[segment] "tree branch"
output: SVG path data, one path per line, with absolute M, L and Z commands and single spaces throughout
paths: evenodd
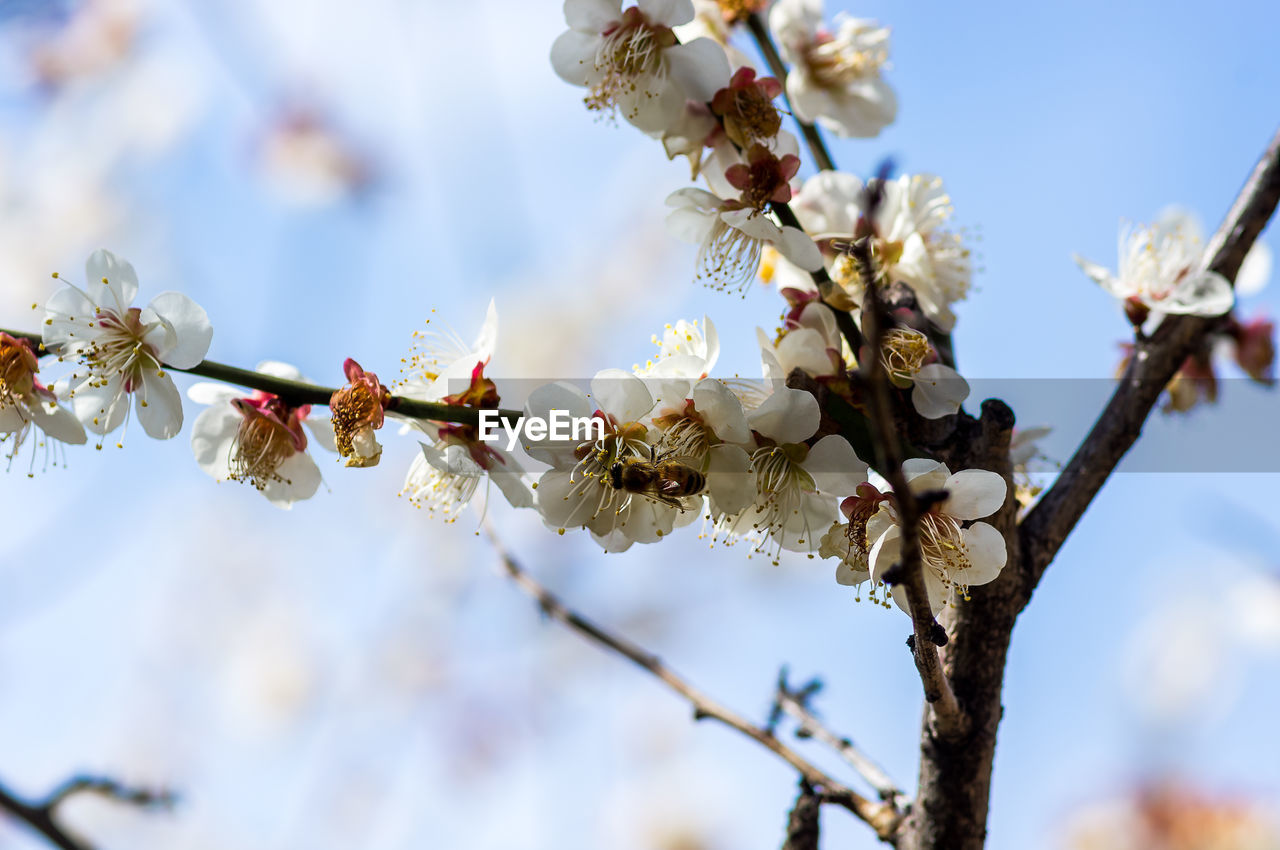
M 187 373 L 273 394 L 294 406 L 306 405 L 327 406 L 336 389 L 277 377 L 212 361 L 206 360 L 186 370 L 165 364 L 166 369 Z M 479 408 L 443 404 L 412 399 L 393 395 L 387 410 L 403 417 L 478 426 L 480 412 Z M 0 328 L 0 332 L 29 341 L 39 356 L 57 356 L 45 349 L 40 335 Z M 522 418 L 523 412 L 501 408 L 498 412 L 501 420 L 513 422 Z
M 176 802 L 176 796 L 166 790 L 154 791 L 129 787 L 113 779 L 101 777 L 79 776 L 66 781 L 42 800 L 34 802 L 24 801 L 0 783 L 0 808 L 38 833 L 60 850 L 93 850 L 93 845 L 73 836 L 58 822 L 57 809 L 70 797 L 79 793 L 95 793 L 114 800 L 145 808 L 171 808 Z
M 534 599 L 545 615 L 565 625 L 590 641 L 630 661 L 649 673 L 691 704 L 695 720 L 712 719 L 750 738 L 777 755 L 799 772 L 801 778 L 812 786 L 822 789 L 824 797 L 848 810 L 871 827 L 882 841 L 890 842 L 902 817 L 892 806 L 865 798 L 838 782 L 781 741 L 769 731 L 710 698 L 672 670 L 656 656 L 626 639 L 612 634 L 567 606 L 532 577 L 504 547 L 487 520 L 483 526 L 486 535 L 498 554 L 506 573 L 517 586 Z
M 809 697 L 813 689 L 810 685 L 798 690 L 792 690 L 788 684 L 785 667 L 780 673 L 775 696 L 776 710 L 792 717 L 799 724 L 796 733 L 798 737 L 810 737 L 831 748 L 863 778 L 878 794 L 881 800 L 896 807 L 898 798 L 905 797 L 904 793 L 879 765 L 860 749 L 851 739 L 837 734 L 824 725 L 809 706 Z
M 903 451 L 894 422 L 888 375 L 881 358 L 887 330 L 887 317 L 876 279 L 870 236 L 865 236 L 854 241 L 850 249 L 861 275 L 865 293 L 862 317 L 867 346 L 859 355 L 862 373 L 868 393 L 867 405 L 875 436 L 878 467 L 893 489 L 901 531 L 901 560 L 885 578 L 903 586 L 907 595 L 914 633 L 908 640 L 923 687 L 926 701 L 932 709 L 938 733 L 945 737 L 956 737 L 964 730 L 965 718 L 941 664 L 937 647 L 947 643 L 946 632 L 932 615 L 924 580 L 918 526 L 923 506 L 912 492 L 903 469 Z M 882 195 L 879 189 L 886 175 L 869 186 L 864 207 L 866 221 L 871 222 Z
M 1022 522 L 1021 529 L 1028 598 L 1051 561 L 1113 470 L 1137 439 L 1155 403 L 1191 351 L 1200 344 L 1216 320 L 1191 316 L 1168 316 L 1148 339 L 1139 339 L 1123 378 L 1090 432 L 1057 479 Z M 1245 255 L 1274 212 L 1280 197 L 1280 132 L 1276 133 L 1206 250 L 1207 266 L 1233 282 Z

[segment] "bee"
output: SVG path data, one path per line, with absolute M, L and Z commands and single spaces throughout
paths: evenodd
M 638 494 L 684 511 L 685 507 L 681 499 L 699 494 L 706 487 L 706 477 L 702 472 L 669 456 L 659 455 L 652 448 L 649 458 L 630 456 L 619 459 L 610 466 L 609 481 L 616 490 L 623 490 L 630 494 Z

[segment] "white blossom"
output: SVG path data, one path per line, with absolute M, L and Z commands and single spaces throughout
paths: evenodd
M 1208 317 L 1221 315 L 1233 308 L 1234 296 L 1230 282 L 1220 274 L 1203 268 L 1204 246 L 1198 227 L 1183 217 L 1166 217 L 1152 226 L 1121 224 L 1118 249 L 1119 261 L 1116 274 L 1077 255 L 1074 259 L 1084 272 L 1110 294 L 1129 305 L 1135 305 L 1160 314 L 1188 314 Z M 1133 316 L 1137 325 L 1146 317 L 1140 313 Z
M 547 525 L 561 532 L 576 527 L 586 528 L 607 551 L 622 551 L 635 542 L 652 543 L 669 534 L 678 522 L 690 522 L 697 517 L 692 499 L 684 511 L 650 498 L 632 498 L 632 494 L 611 484 L 611 466 L 627 458 L 650 458 L 653 450 L 645 420 L 655 405 L 653 397 L 640 377 L 618 370 L 602 370 L 592 379 L 590 398 L 578 387 L 562 382 L 545 385 L 531 392 L 524 416 L 549 419 L 551 410 L 565 411 L 573 420 L 597 418 L 604 424 L 604 436 L 597 439 L 544 440 L 524 446 L 527 454 L 552 466 L 540 478 L 536 486 L 537 507 Z
M 814 271 L 822 267 L 822 256 L 810 237 L 797 228 L 779 225 L 766 213 L 725 200 L 707 191 L 695 188 L 679 189 L 667 198 L 667 204 L 675 209 L 666 218 L 667 231 L 681 240 L 698 245 L 696 280 L 719 290 L 744 291 L 759 267 L 763 246 L 771 245 L 790 261 L 804 270 Z
M 176 292 L 162 292 L 145 309 L 131 306 L 138 289 L 137 276 L 131 264 L 102 249 L 86 261 L 86 289 L 67 284 L 52 295 L 47 304 L 43 338 L 47 348 L 61 359 L 78 359 L 80 368 L 58 382 L 58 395 L 64 386 L 76 413 L 88 430 L 98 434 L 110 433 L 126 421 L 132 396 L 138 418 L 147 435 L 163 440 L 177 435 L 183 423 L 181 396 L 164 366 L 192 368 L 203 360 L 211 341 L 212 329 L 205 311 L 187 296 Z
M 311 405 L 292 406 L 273 394 L 257 391 L 247 396 L 224 384 L 201 382 L 189 387 L 188 398 L 198 403 L 211 405 L 193 421 L 191 444 L 198 466 L 217 481 L 231 480 L 249 483 L 275 505 L 288 510 L 294 502 L 309 498 L 317 492 L 322 479 L 318 466 L 307 450 L 308 440 L 304 424 L 319 445 L 336 452 L 333 431 L 326 418 L 311 418 Z M 263 361 L 255 370 L 270 376 L 296 381 L 306 380 L 294 366 L 274 361 Z
M 687 100 L 707 102 L 729 79 L 728 59 L 723 48 L 710 38 L 699 38 L 681 45 L 671 27 L 692 22 L 695 13 L 691 0 L 641 0 L 624 11 L 619 0 L 565 0 L 564 11 L 569 30 L 558 37 L 552 47 L 551 61 L 556 74 L 569 83 L 587 88 L 586 106 L 609 115 L 616 113 L 645 133 L 662 134 L 678 120 Z
M 946 499 L 934 505 L 920 517 L 918 531 L 925 586 L 932 611 L 935 615 L 947 604 L 954 604 L 956 595 L 964 599 L 969 588 L 993 581 L 1005 565 L 1007 556 L 1004 538 L 996 528 L 985 522 L 965 523 L 988 516 L 1000 509 L 1006 498 L 1007 486 L 1003 478 L 994 472 L 972 469 L 951 473 L 945 464 L 925 459 L 910 459 L 903 464 L 912 494 L 943 490 L 948 494 Z M 898 510 L 891 498 L 879 503 L 879 510 L 868 520 L 867 537 L 873 541 L 868 556 L 871 581 L 880 582 L 889 568 L 901 560 L 901 529 Z M 891 588 L 894 601 L 905 611 L 908 607 L 905 589 L 899 584 Z
M 482 440 L 477 426 L 398 417 L 405 423 L 402 433 L 412 428 L 424 433 L 429 440 L 420 442 L 421 452 L 412 459 L 401 493 L 414 505 L 453 522 L 474 496 L 482 480 L 491 481 L 514 507 L 532 507 L 534 500 L 519 461 L 498 442 Z M 483 374 L 497 344 L 498 316 L 495 303 L 491 298 L 484 321 L 470 346 L 450 331 L 418 332 L 405 370 L 406 378 L 397 386 L 401 397 L 483 409 L 496 409 L 500 400 L 495 383 Z
M 806 122 L 816 122 L 839 136 L 873 137 L 894 120 L 898 111 L 895 91 L 881 78 L 881 70 L 887 65 L 889 50 L 889 31 L 870 20 L 856 19 L 843 14 L 837 15 L 835 31 L 830 31 L 823 25 L 823 0 L 778 0 L 770 11 L 769 22 L 785 59 L 791 66 L 786 82 L 787 96 L 797 117 Z
M 770 546 L 776 563 L 781 550 L 813 552 L 818 549 L 820 537 L 837 517 L 836 500 L 854 492 L 858 485 L 866 481 L 867 465 L 858 458 L 845 439 L 837 435 L 825 435 L 811 446 L 806 443 L 817 431 L 821 416 L 816 399 L 806 391 L 777 385 L 771 395 L 748 413 L 748 421 L 758 443 L 750 456 L 755 473 L 756 492 L 750 506 L 738 514 L 718 517 L 717 530 L 731 537 L 746 536 L 755 539 L 755 551 L 765 551 Z
M 891 382 L 900 387 L 912 387 L 911 400 L 917 412 L 924 418 L 936 419 L 955 414 L 969 394 L 969 386 L 956 370 L 936 361 L 936 354 L 925 333 L 907 328 L 891 328 L 886 333 L 880 357 Z
M 29 342 L 0 331 L 0 443 L 12 438 L 13 444 L 8 454 L 10 462 L 16 456 L 23 443 L 33 430 L 38 430 L 51 439 L 67 444 L 84 444 L 86 440 L 84 428 L 77 418 L 68 410 L 59 406 L 57 397 L 36 378 L 38 359 Z
M 952 306 L 966 297 L 971 282 L 971 257 L 960 235 L 946 228 L 954 209 L 940 179 L 931 175 L 906 175 L 884 182 L 881 201 L 870 224 L 874 233 L 872 252 L 878 282 L 884 285 L 899 281 L 910 286 L 923 313 L 944 332 L 949 332 L 956 324 Z M 807 180 L 790 205 L 811 237 L 826 247 L 827 268 L 833 280 L 842 285 L 857 304 L 862 302 L 863 277 L 852 257 L 830 244 L 851 240 L 864 213 L 865 185 L 855 176 L 837 172 L 820 172 Z M 808 290 L 814 287 L 803 276 L 779 261 L 775 271 L 779 285 Z

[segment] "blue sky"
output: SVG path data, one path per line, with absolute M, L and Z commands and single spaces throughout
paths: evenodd
M 681 828 L 707 839 L 706 848 L 776 848 L 795 778 L 754 746 L 700 723 L 653 682 L 546 623 L 498 576 L 469 516 L 450 526 L 428 520 L 395 495 L 415 446 L 390 436 L 383 466 L 360 473 L 324 466 L 328 488 L 285 514 L 245 487 L 212 484 L 191 461 L 187 433 L 165 444 L 131 433 L 126 451 L 72 451 L 62 467 L 27 478 L 17 461 L 0 493 L 11 541 L 0 571 L 0 669 L 9 685 L 0 704 L 0 777 L 31 793 L 82 767 L 176 785 L 187 800 L 173 816 L 139 815 L 87 804 L 72 814 L 106 847 L 659 847 Z M 144 298 L 177 287 L 207 307 L 216 329 L 210 358 L 245 366 L 278 357 L 331 384 L 348 355 L 390 379 L 424 320 L 445 321 L 469 339 L 495 296 L 503 325 L 492 374 L 514 378 L 578 377 L 644 360 L 663 322 L 710 315 L 721 331 L 723 373 L 757 374 L 754 326 L 771 327 L 782 308 L 771 291 L 732 299 L 692 286 L 692 249 L 663 234 L 663 200 L 688 174 L 633 130 L 596 123 L 546 61 L 563 21 L 556 3 L 240 3 L 147 2 L 131 58 L 51 96 L 14 81 L 0 91 L 0 171 L 11 210 L 3 269 L 14 278 L 0 326 L 34 327 L 28 305 L 48 296 L 48 270 L 76 276 L 87 251 L 105 244 L 138 266 Z M 1111 266 L 1120 219 L 1147 220 L 1177 202 L 1214 227 L 1276 127 L 1280 65 L 1270 60 L 1278 14 L 1273 4 L 993 3 L 981 7 L 866 2 L 848 10 L 889 24 L 900 120 L 876 140 L 834 142 L 836 162 L 860 175 L 888 155 L 904 170 L 943 175 L 982 265 L 955 332 L 962 370 L 973 379 L 1107 379 L 1126 327 L 1114 303 L 1074 267 L 1073 251 Z M 1277 575 L 1276 474 L 1124 473 L 1114 477 L 1062 552 L 1014 633 L 992 800 L 991 848 L 1053 847 L 1071 813 L 1158 768 L 1277 805 L 1280 777 L 1260 752 L 1279 693 L 1276 649 L 1227 647 L 1207 700 L 1179 722 L 1156 729 L 1130 696 L 1134 634 L 1191 627 L 1188 610 L 1230 622 L 1256 575 Z M 648 644 L 713 694 L 761 718 L 779 665 L 828 681 L 819 707 L 912 787 L 920 700 L 900 614 L 853 602 L 824 564 L 796 557 L 777 567 L 685 535 L 606 558 L 588 540 L 546 533 L 536 518 L 494 506 L 498 528 L 534 571 L 598 618 Z M 288 202 L 255 152 L 286 104 L 311 104 L 375 174 L 365 195 L 329 206 Z M 1097 405 L 1065 380 L 1027 391 L 1022 423 L 1064 420 L 1045 448 L 1064 461 Z M 1275 416 L 1276 396 L 1230 381 L 1220 409 L 1149 427 L 1156 438 L 1220 439 L 1214 422 Z M 825 846 L 876 847 L 858 824 L 831 810 Z M 7 21 L 0 68 L 23 67 L 24 19 Z M 1257 428 L 1239 452 L 1277 470 L 1276 446 Z M 1243 309 L 1278 311 L 1274 284 Z

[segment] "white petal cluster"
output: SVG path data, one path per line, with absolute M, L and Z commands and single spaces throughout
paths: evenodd
M 869 224 L 874 232 L 873 252 L 878 280 L 884 284 L 900 282 L 911 286 L 921 310 L 941 331 L 950 332 L 956 323 L 952 306 L 967 296 L 972 276 L 971 255 L 960 234 L 947 229 L 954 209 L 939 177 L 925 175 L 906 175 L 884 182 L 882 200 Z M 852 238 L 864 211 L 865 184 L 858 177 L 840 172 L 822 172 L 808 179 L 791 204 L 798 219 L 813 239 L 826 246 L 827 269 L 833 279 L 842 285 L 858 304 L 862 302 L 862 276 L 851 257 L 831 246 L 831 241 L 846 242 Z M 800 289 L 814 288 L 807 274 L 780 261 L 775 272 L 779 285 Z
M 336 453 L 332 427 L 326 417 L 312 417 L 310 405 L 292 406 L 273 395 L 258 390 L 248 397 L 224 384 L 200 382 L 188 388 L 188 396 L 192 401 L 210 406 L 195 419 L 192 428 L 192 449 L 199 467 L 217 481 L 231 480 L 250 484 L 273 504 L 288 510 L 297 501 L 310 498 L 316 493 L 322 480 L 320 469 L 308 452 L 308 438 L 303 429 L 304 424 L 318 444 Z M 269 376 L 296 381 L 306 380 L 295 366 L 275 361 L 263 361 L 255 370 Z
M 667 232 L 683 241 L 698 245 L 695 280 L 718 290 L 744 292 L 759 268 L 763 250 L 766 245 L 773 247 L 794 265 L 809 272 L 822 267 L 822 256 L 812 239 L 798 228 L 778 224 L 769 214 L 726 201 L 713 193 L 697 188 L 685 188 L 672 193 L 666 201 L 673 209 L 666 218 Z
M 1150 226 L 1121 224 L 1118 249 L 1119 262 L 1116 274 L 1077 255 L 1074 259 L 1084 272 L 1110 294 L 1124 302 L 1136 303 L 1159 314 L 1183 314 L 1210 317 L 1227 313 L 1235 302 L 1231 284 L 1222 275 L 1204 268 L 1204 244 L 1198 223 L 1183 215 L 1167 216 Z
M 797 117 L 811 123 L 815 122 L 839 136 L 854 137 L 874 137 L 897 117 L 897 100 L 894 91 L 880 76 L 889 56 L 889 31 L 870 20 L 852 18 L 843 14 L 836 16 L 834 32 L 824 26 L 822 0 L 778 0 L 770 11 L 769 22 L 785 60 L 792 66 L 785 82 L 788 98 Z
M 587 88 L 586 106 L 607 115 L 619 114 L 643 132 L 659 135 L 678 122 L 687 101 L 707 102 L 730 76 L 725 50 L 710 38 L 698 38 L 681 45 L 671 28 L 694 21 L 692 0 L 642 0 L 624 10 L 619 0 L 565 0 L 564 13 L 569 29 L 556 39 L 551 50 L 551 64 L 558 75 L 568 83 Z
M 70 399 L 76 415 L 89 431 L 103 436 L 126 423 L 132 399 L 140 423 L 148 435 L 161 440 L 176 436 L 184 421 L 180 395 L 164 366 L 192 368 L 203 360 L 212 339 L 212 328 L 204 309 L 185 295 L 175 292 L 162 292 L 145 309 L 131 306 L 139 286 L 133 266 L 106 250 L 98 250 L 86 261 L 86 289 L 67 284 L 52 295 L 47 304 L 42 338 L 47 349 L 62 359 L 77 359 L 79 368 L 58 382 L 55 392 Z
M 85 429 L 73 413 L 59 405 L 56 395 L 36 378 L 38 360 L 32 346 L 28 341 L 0 332 L 0 443 L 13 440 L 6 456 L 11 463 L 26 439 L 36 430 L 48 438 L 64 444 L 76 445 L 86 443 Z
M 420 442 L 421 452 L 412 459 L 401 492 L 414 505 L 451 522 L 456 520 L 462 508 L 472 500 L 482 481 L 490 480 L 514 507 L 532 507 L 533 499 L 522 465 L 497 442 L 482 441 L 475 427 L 400 417 L 405 424 L 402 434 L 413 428 L 428 437 Z M 470 346 L 451 332 L 418 333 L 406 369 L 406 377 L 396 388 L 401 396 L 416 400 L 470 405 L 496 404 L 496 390 L 482 373 L 492 357 L 497 342 L 498 318 L 495 301 L 491 300 L 481 327 Z
M 943 607 L 967 596 L 968 588 L 993 582 L 1005 565 L 1007 556 L 1003 535 L 989 523 L 977 521 L 998 511 L 1007 499 L 1007 482 L 995 472 L 973 469 L 951 473 L 946 464 L 924 459 L 910 459 L 903 464 L 911 493 L 917 495 L 932 491 L 945 491 L 948 496 L 921 516 L 918 529 L 924 578 L 930 606 L 935 616 Z M 822 554 L 843 558 L 837 569 L 837 582 L 856 586 L 869 579 L 875 585 L 881 584 L 887 571 L 901 560 L 901 529 L 899 512 L 892 496 L 864 489 L 842 505 L 849 523 L 833 527 L 823 541 Z M 900 584 L 892 587 L 893 600 L 904 610 L 908 610 L 906 592 Z

